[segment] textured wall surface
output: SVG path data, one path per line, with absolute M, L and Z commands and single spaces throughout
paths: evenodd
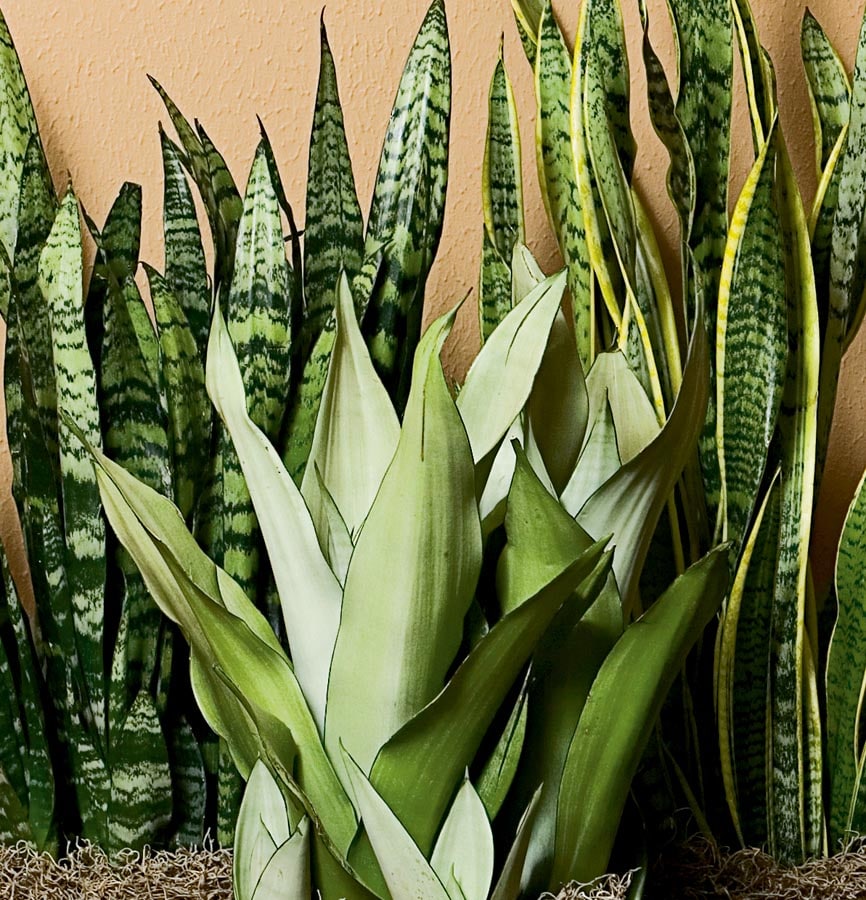
M 319 0 L 143 0 L 74 2 L 51 0 L 0 0 L 25 68 L 52 168 L 59 183 L 70 176 L 87 211 L 101 223 L 123 180 L 139 181 L 144 187 L 145 219 L 143 258 L 160 266 L 161 175 L 157 123 L 165 115 L 145 75 L 150 72 L 162 83 L 187 115 L 199 118 L 243 184 L 257 141 L 256 113 L 261 116 L 272 139 L 292 203 L 302 217 L 307 149 L 318 67 Z M 531 74 L 518 42 L 508 0 L 448 0 L 455 83 L 452 140 L 452 170 L 444 239 L 428 296 L 428 315 L 458 301 L 476 282 L 481 231 L 480 182 L 488 84 L 504 32 L 506 60 L 521 108 L 529 243 L 548 267 L 557 261 L 537 186 L 534 161 Z M 402 66 L 428 0 L 329 0 L 325 16 L 336 60 L 361 205 L 369 203 L 379 150 Z M 804 0 L 752 0 L 762 37 L 777 66 L 783 124 L 808 203 L 815 183 L 810 114 L 799 52 L 799 30 Z M 830 535 L 837 529 L 866 460 L 863 419 L 866 337 L 855 344 L 846 363 L 826 490 L 818 525 L 824 543 L 818 557 L 826 572 Z M 671 263 L 676 239 L 673 212 L 665 192 L 666 158 L 646 115 L 637 0 L 623 0 L 630 38 L 634 92 L 634 126 L 639 145 L 638 182 L 656 218 Z M 850 67 L 861 14 L 859 0 L 812 0 L 810 6 Z M 477 325 L 467 304 L 449 347 L 448 366 L 457 374 L 465 370 L 477 347 Z M 738 113 L 732 185 L 738 191 L 752 150 L 742 104 Z M 655 45 L 669 61 L 671 41 L 663 0 L 649 0 Z M 578 3 L 554 0 L 567 34 L 574 34 Z M 0 508 L 0 526 L 9 535 L 14 517 L 7 499 Z M 4 498 L 8 493 L 8 474 L 0 483 Z

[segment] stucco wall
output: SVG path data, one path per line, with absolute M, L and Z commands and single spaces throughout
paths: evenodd
M 157 125 L 164 112 L 145 75 L 155 75 L 188 115 L 200 118 L 242 183 L 257 142 L 256 113 L 262 117 L 272 139 L 292 203 L 302 216 L 307 149 L 318 65 L 318 31 L 321 0 L 128 0 L 124 3 L 41 0 L 1 0 L 25 68 L 53 171 L 59 183 L 69 175 L 90 215 L 101 222 L 124 179 L 143 183 L 146 221 L 142 257 L 160 266 L 161 174 Z M 450 0 L 448 7 L 454 62 L 452 165 L 445 234 L 428 296 L 428 314 L 456 302 L 476 283 L 480 242 L 480 165 L 482 158 L 487 89 L 503 32 L 507 65 L 514 81 L 522 117 L 529 243 L 548 265 L 555 265 L 555 252 L 538 191 L 534 160 L 531 74 L 517 39 L 508 0 Z M 403 62 L 428 0 L 329 0 L 325 16 L 336 61 L 361 202 L 368 204 L 380 145 Z M 799 27 L 805 4 L 802 0 L 752 0 L 763 39 L 777 66 L 783 124 L 807 202 L 815 189 L 811 123 L 799 52 Z M 866 337 L 855 344 L 846 363 L 828 476 L 818 524 L 824 547 L 829 547 L 866 460 L 862 409 L 866 361 Z M 667 160 L 647 118 L 636 0 L 624 0 L 631 47 L 635 130 L 639 145 L 638 183 L 656 217 L 671 261 L 677 233 L 663 183 Z M 861 15 L 860 1 L 812 0 L 811 7 L 850 67 Z M 449 346 L 448 366 L 457 374 L 466 368 L 477 347 L 477 327 L 467 305 Z M 738 118 L 733 184 L 738 191 L 752 147 L 741 108 Z M 669 61 L 671 40 L 663 0 L 649 0 L 656 46 Z M 555 2 L 568 35 L 574 34 L 577 2 Z M 14 515 L 7 499 L 0 508 L 0 529 L 11 535 Z M 829 551 L 815 555 L 825 575 Z M 0 479 L 0 495 L 8 496 L 8 476 Z

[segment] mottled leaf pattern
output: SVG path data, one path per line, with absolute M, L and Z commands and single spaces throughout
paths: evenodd
M 824 171 L 834 147 L 842 131 L 849 122 L 850 112 L 851 86 L 846 69 L 814 15 L 807 9 L 804 14 L 801 31 L 801 48 L 812 107 L 816 147 L 816 165 L 819 178 Z
M 183 167 L 179 150 L 161 130 L 160 134 L 162 151 L 164 178 L 163 224 L 165 251 L 165 281 L 176 298 L 193 334 L 200 356 L 203 360 L 209 330 L 211 297 L 206 264 L 199 225 L 192 196 Z
M 363 224 L 346 137 L 334 63 L 323 20 L 321 28 L 321 60 L 317 95 L 310 147 L 304 234 L 304 290 L 306 306 L 303 334 L 304 352 L 315 344 L 334 308 L 337 284 L 342 270 L 352 281 L 360 271 L 364 243 Z
M 383 247 L 382 277 L 375 283 L 360 277 L 352 287 L 357 301 L 366 309 L 362 325 L 375 365 L 400 411 L 408 396 L 413 355 L 421 333 L 423 290 L 441 236 L 447 178 L 451 89 L 450 47 L 443 0 L 433 0 L 408 58 L 398 90 L 383 147 L 367 230 L 365 256 L 370 254 L 371 244 Z
M 787 320 L 783 254 L 779 217 L 773 200 L 773 142 L 768 140 L 750 174 L 734 212 L 719 294 L 716 354 L 717 399 L 717 445 L 722 483 L 724 538 L 733 542 L 735 559 L 746 533 L 763 474 L 780 404 L 787 356 Z
M 543 197 L 568 270 L 568 284 L 572 299 L 578 348 L 582 364 L 588 370 L 595 355 L 595 313 L 592 290 L 592 271 L 590 266 L 579 187 L 571 147 L 571 121 L 569 107 L 572 66 L 566 43 L 554 17 L 551 4 L 548 0 L 542 12 L 538 35 L 538 46 L 535 67 L 535 83 L 537 108 L 536 131 L 536 151 Z
M 91 462 L 86 450 L 69 428 L 69 420 L 74 421 L 95 447 L 101 446 L 100 420 L 96 402 L 96 383 L 84 332 L 81 234 L 77 199 L 70 189 L 65 198 L 40 258 L 39 284 L 50 313 L 54 366 L 57 382 L 58 410 L 70 418 L 60 420 L 60 470 L 62 479 L 64 528 L 66 545 L 65 563 L 72 588 L 72 604 L 78 653 L 87 692 L 89 713 L 99 733 L 105 728 L 105 688 L 103 668 L 102 628 L 105 579 L 104 541 L 105 535 L 98 490 Z

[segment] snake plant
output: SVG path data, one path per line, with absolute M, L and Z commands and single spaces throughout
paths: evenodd
M 716 550 L 673 582 L 645 614 L 625 627 L 617 584 L 641 567 L 646 547 L 680 467 L 694 450 L 707 394 L 705 333 L 697 327 L 675 412 L 652 442 L 602 482 L 575 520 L 548 489 L 555 461 L 572 454 L 564 475 L 594 476 L 594 451 L 581 463 L 570 448 L 585 432 L 591 397 L 583 382 L 574 333 L 561 311 L 565 274 L 533 283 L 491 334 L 455 400 L 448 389 L 438 357 L 455 312 L 433 322 L 418 347 L 402 425 L 364 339 L 348 278 L 343 274 L 338 291 L 335 340 L 306 473 L 299 488 L 266 434 L 252 420 L 239 361 L 220 307 L 215 307 L 206 368 L 208 392 L 236 449 L 267 548 L 288 639 L 288 653 L 239 585 L 198 546 L 177 507 L 91 445 L 106 514 L 162 610 L 178 624 L 191 645 L 192 681 L 199 705 L 249 782 L 237 831 L 234 884 L 239 897 L 267 897 L 276 891 L 317 889 L 323 897 L 515 898 L 539 878 L 552 887 L 572 878 L 590 879 L 606 870 L 633 774 L 669 686 L 726 590 L 726 549 Z M 509 468 L 500 545 L 482 500 L 503 465 Z M 545 796 L 539 766 L 527 746 L 555 735 L 560 771 Z M 578 664 L 584 677 L 580 712 L 557 710 L 560 675 Z M 551 372 L 572 368 L 580 381 L 571 403 L 548 405 Z M 598 629 L 591 661 L 574 657 L 572 638 Z M 544 430 L 540 441 L 509 441 L 518 418 Z M 507 861 L 496 874 L 497 845 Z M 552 828 L 555 843 L 538 842 Z
M 866 88 L 866 23 L 852 79 L 814 17 L 806 13 L 802 31 L 803 60 L 812 100 L 819 191 L 808 216 L 791 166 L 778 114 L 774 73 L 747 0 L 667 0 L 676 51 L 675 83 L 671 86 L 650 41 L 648 5 L 640 3 L 650 117 L 669 154 L 668 191 L 680 224 L 681 272 L 674 290 L 667 280 L 650 219 L 632 180 L 636 145 L 630 130 L 628 60 L 619 0 L 584 0 L 573 55 L 549 2 L 513 0 L 518 29 L 536 78 L 536 157 L 545 204 L 566 265 L 579 351 L 590 380 L 613 366 L 610 347 L 628 379 L 629 415 L 595 404 L 598 447 L 631 445 L 641 422 L 665 421 L 682 376 L 677 321 L 703 320 L 712 347 L 710 400 L 697 459 L 688 464 L 652 545 L 655 564 L 680 570 L 718 539 L 730 542 L 731 591 L 661 720 L 657 758 L 642 762 L 649 775 L 661 767 L 704 831 L 765 847 L 787 864 L 836 849 L 864 828 L 859 790 L 863 756 L 859 698 L 865 667 L 854 575 L 858 566 L 859 500 L 852 507 L 837 566 L 838 611 L 815 593 L 808 553 L 834 409 L 841 359 L 861 324 L 864 294 L 861 94 Z M 521 219 L 519 170 L 519 143 L 512 100 L 500 61 L 491 93 L 482 290 L 484 328 L 507 310 L 504 285 L 518 276 L 503 244 Z M 734 51 L 741 57 L 755 160 L 728 216 Z M 639 587 L 644 598 L 657 594 L 656 580 L 645 575 Z M 650 797 L 643 813 L 655 815 Z M 569 505 L 568 487 L 559 496 Z
M 336 280 L 341 271 L 353 279 L 367 343 L 399 410 L 405 402 L 408 368 L 419 336 L 424 284 L 439 242 L 445 197 L 450 99 L 450 63 L 444 7 L 434 1 L 408 59 L 394 104 L 366 229 L 357 200 L 332 57 L 322 25 L 322 60 L 311 142 L 303 246 L 264 130 L 243 197 L 218 150 L 198 123 L 193 127 L 155 81 L 181 143 L 160 132 L 164 174 L 164 272 L 140 263 L 141 190 L 126 183 L 101 229 L 85 216 L 97 255 L 88 291 L 83 291 L 83 245 L 77 200 L 70 189 L 60 202 L 54 193 L 21 69 L 5 24 L 2 31 L 2 163 L 3 315 L 8 327 L 5 388 L 14 468 L 13 490 L 24 530 L 37 604 L 35 624 L 21 617 L 13 582 L 6 577 L 0 668 L 10 690 L 0 768 L 3 839 L 27 838 L 41 847 L 80 834 L 109 849 L 166 841 L 198 842 L 218 806 L 220 838 L 230 842 L 242 785 L 227 746 L 218 746 L 192 701 L 185 645 L 154 603 L 132 559 L 105 524 L 97 490 L 72 428 L 176 506 L 199 540 L 279 630 L 283 624 L 270 571 L 260 564 L 261 535 L 237 455 L 205 392 L 204 360 L 213 306 L 220 305 L 237 354 L 252 418 L 278 447 L 299 484 L 304 475 L 334 340 Z M 188 175 L 200 193 L 213 243 L 213 272 L 209 268 Z M 151 320 L 137 285 L 141 267 L 146 273 L 155 321 Z

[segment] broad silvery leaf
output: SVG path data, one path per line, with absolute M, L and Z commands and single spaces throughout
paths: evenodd
M 474 459 L 478 463 L 496 448 L 527 402 L 547 347 L 549 335 L 561 303 L 566 284 L 566 274 L 562 272 L 544 281 L 507 315 L 485 344 L 471 367 L 457 401 L 460 414 L 468 434 Z
M 317 527 L 325 513 L 316 475 L 317 470 L 351 534 L 356 536 L 368 513 L 396 449 L 400 434 L 400 425 L 390 397 L 376 372 L 358 325 L 348 278 L 343 274 L 340 279 L 336 308 L 337 324 L 336 339 L 320 407 L 310 455 L 301 489 Z
M 361 818 L 393 900 L 452 900 L 436 873 L 393 812 L 373 787 L 362 770 L 344 749 L 343 758 L 354 792 L 355 799 Z
M 492 832 L 485 808 L 470 780 L 466 777 L 452 804 L 438 837 L 431 859 L 431 864 L 453 900 L 487 900 L 493 876 L 494 862 L 494 845 Z
M 341 620 L 329 679 L 325 740 L 333 759 L 338 759 L 341 741 L 367 772 L 382 744 L 440 692 L 462 640 L 464 617 L 470 605 L 481 565 L 481 532 L 476 501 L 474 467 L 467 437 L 444 377 L 438 354 L 454 320 L 452 313 L 436 321 L 426 333 L 416 353 L 412 387 L 397 451 L 358 539 L 347 573 Z

